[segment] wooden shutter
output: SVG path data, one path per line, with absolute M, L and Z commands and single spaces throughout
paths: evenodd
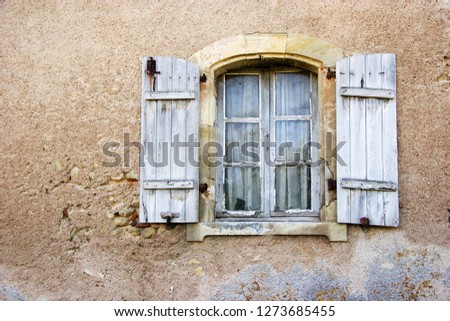
M 191 161 L 198 160 L 197 153 L 199 149 L 178 148 L 179 154 L 177 158 L 172 147 L 175 135 L 179 135 L 179 142 L 187 142 L 190 135 L 195 143 L 199 141 L 199 123 L 198 119 L 199 91 L 199 67 L 185 60 L 169 57 L 144 57 L 142 67 L 142 106 L 141 117 L 142 121 L 141 136 L 141 142 L 144 147 L 143 154 L 144 167 L 141 167 L 140 193 L 141 197 L 140 214 L 140 222 L 165 223 L 167 215 L 173 215 L 171 222 L 178 223 L 198 222 L 199 182 L 199 166 Z M 162 163 L 165 156 L 167 163 Z
M 365 217 L 370 220 L 370 225 L 385 226 L 399 226 L 398 187 L 397 146 L 396 113 L 396 66 L 394 54 L 371 54 L 348 57 L 338 61 L 336 68 L 337 112 L 337 143 L 345 142 L 344 146 L 338 150 L 338 154 L 344 163 L 338 161 L 337 168 L 337 185 L 338 223 L 345 223 L 360 224 L 360 219 Z

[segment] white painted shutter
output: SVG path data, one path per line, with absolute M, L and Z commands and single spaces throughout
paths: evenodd
M 170 57 L 144 57 L 142 67 L 142 81 L 141 142 L 144 147 L 143 154 L 144 167 L 141 167 L 140 186 L 140 193 L 141 197 L 139 218 L 140 222 L 157 223 L 165 223 L 167 215 L 172 215 L 171 223 L 187 223 L 198 222 L 199 182 L 199 166 L 188 160 L 197 159 L 198 148 L 179 148 L 179 157 L 175 157 L 172 145 L 175 136 L 179 135 L 179 142 L 187 142 L 189 136 L 193 136 L 193 142 L 199 142 L 199 122 L 199 67 L 186 60 Z M 156 161 L 161 163 L 165 154 L 168 164 L 156 165 Z M 151 71 L 151 60 L 154 60 L 156 74 Z
M 360 224 L 360 218 L 369 218 L 370 225 L 383 226 L 399 226 L 398 187 L 397 144 L 396 113 L 396 66 L 394 54 L 371 54 L 348 57 L 338 61 L 336 68 L 337 130 L 337 142 L 346 142 L 344 146 L 338 150 L 338 154 L 345 164 L 338 162 L 337 167 L 337 185 L 338 223 L 345 223 Z

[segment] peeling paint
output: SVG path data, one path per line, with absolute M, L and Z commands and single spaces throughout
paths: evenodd
M 258 264 L 247 268 L 229 280 L 221 284 L 215 292 L 209 299 L 214 300 L 306 300 L 310 301 L 323 300 L 436 300 L 438 297 L 434 289 L 440 286 L 439 282 L 450 284 L 450 269 L 447 269 L 445 279 L 433 262 L 440 259 L 436 253 L 432 253 L 426 249 L 418 250 L 410 250 L 398 247 L 377 256 L 367 271 L 355 276 L 350 270 L 348 274 L 333 270 L 328 261 L 322 261 L 315 267 L 311 269 L 296 265 L 278 273 L 267 263 Z M 352 289 L 350 279 L 357 277 L 365 281 L 366 294 Z
M 368 276 L 368 280 L 366 284 L 367 295 L 367 299 L 372 300 L 436 300 L 436 295 L 433 285 L 435 281 L 442 277 L 432 262 L 436 259 L 434 254 L 429 253 L 426 249 L 420 250 L 406 250 L 400 248 L 386 254 L 382 255 L 370 265 Z
M 21 294 L 18 290 L 13 287 L 9 286 L 0 286 L 0 300 L 5 301 L 24 301 L 28 300 L 26 297 Z
M 357 294 L 349 294 L 346 278 L 337 275 L 325 267 L 321 267 L 313 271 L 303 268 L 297 265 L 278 274 L 267 262 L 247 268 L 235 277 L 221 285 L 219 290 L 208 299 L 213 300 L 259 300 L 263 301 L 268 300 L 279 300 L 283 301 L 292 300 L 305 300 L 309 301 L 322 300 L 357 300 L 362 297 Z

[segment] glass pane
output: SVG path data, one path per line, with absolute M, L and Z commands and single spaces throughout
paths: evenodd
M 224 188 L 225 206 L 225 210 L 248 211 L 253 210 L 257 211 L 261 209 L 261 198 L 260 175 L 260 169 L 257 167 L 250 168 L 238 167 L 226 167 L 225 172 Z
M 284 166 L 276 166 L 275 175 L 275 182 L 276 204 L 275 211 L 284 211 L 292 209 L 310 209 L 310 200 L 311 196 L 310 192 L 311 188 L 310 167 L 302 165 L 295 167 L 289 167 L 282 165 Z
M 226 123 L 225 132 L 225 162 L 239 163 L 243 161 L 252 161 L 256 162 L 259 161 L 259 124 L 255 123 Z M 241 146 L 243 147 L 245 155 L 241 152 Z
M 310 141 L 310 121 L 276 121 L 275 132 L 277 151 L 277 159 L 280 159 L 288 161 L 308 160 L 310 158 L 308 144 Z
M 306 115 L 310 113 L 310 79 L 309 74 L 299 73 L 276 73 L 276 115 Z
M 259 76 L 255 75 L 226 75 L 226 98 L 225 115 L 227 118 L 236 117 L 255 117 L 259 118 Z

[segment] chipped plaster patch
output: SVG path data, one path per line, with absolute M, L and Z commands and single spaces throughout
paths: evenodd
M 312 268 L 307 268 L 298 264 L 292 266 L 280 272 L 276 271 L 266 262 L 251 266 L 243 270 L 238 274 L 218 286 L 209 299 L 214 300 L 435 300 L 439 298 L 448 298 L 448 294 L 442 293 L 442 289 L 448 288 L 450 281 L 450 269 L 446 260 L 445 250 L 435 247 L 411 246 L 403 236 L 399 234 L 394 237 L 387 237 L 387 241 L 393 245 L 389 248 L 379 246 L 379 241 L 383 236 L 374 237 L 365 235 L 358 241 L 359 245 L 348 264 L 336 269 L 328 260 L 321 260 Z
M 29 300 L 21 294 L 20 291 L 15 288 L 11 286 L 0 286 L 0 300 L 5 301 L 24 301 Z
M 443 285 L 442 276 L 448 264 L 445 259 L 447 251 L 441 247 L 433 246 L 413 246 L 405 235 L 401 232 L 385 231 L 377 228 L 369 230 L 366 234 L 358 234 L 357 238 L 353 239 L 355 246 L 353 251 L 352 258 L 342 270 L 348 275 L 349 287 L 354 291 L 360 293 L 369 300 L 426 300 L 443 296 L 437 292 Z M 353 234 L 350 238 L 357 236 Z
M 368 280 L 366 286 L 368 300 L 437 300 L 436 294 L 432 283 L 442 276 L 433 263 L 437 256 L 425 248 L 420 250 L 412 249 L 406 249 L 402 247 L 396 247 L 390 251 L 381 255 L 378 259 L 373 261 L 369 268 Z
M 349 294 L 348 283 L 345 278 L 336 274 L 328 268 L 324 266 L 319 266 L 314 270 L 309 270 L 297 265 L 278 273 L 267 263 L 261 264 L 249 267 L 233 278 L 221 285 L 217 292 L 210 297 L 211 300 L 259 300 L 263 301 L 268 300 L 305 300 L 309 301 L 322 300 L 357 300 L 361 296 L 357 294 Z

